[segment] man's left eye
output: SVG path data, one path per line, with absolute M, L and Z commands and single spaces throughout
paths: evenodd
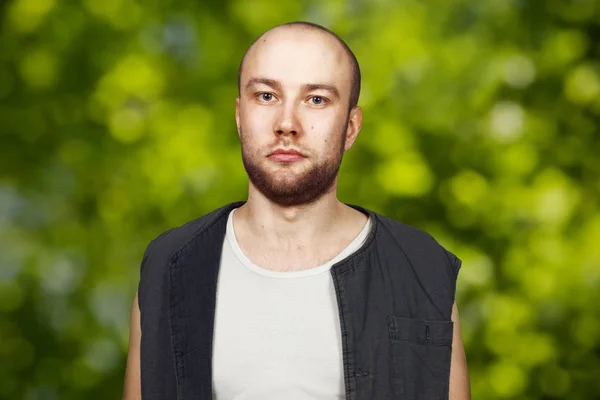
M 325 103 L 325 99 L 323 97 L 317 96 L 312 96 L 311 99 L 312 103 L 316 105 L 320 105 Z

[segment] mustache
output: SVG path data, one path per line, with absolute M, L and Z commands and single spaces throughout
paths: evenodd
M 265 153 L 266 155 L 270 155 L 276 150 L 293 150 L 298 152 L 304 155 L 308 155 L 310 152 L 306 149 L 298 144 L 293 142 L 289 140 L 285 140 L 281 141 L 277 141 L 266 147 L 268 149 Z

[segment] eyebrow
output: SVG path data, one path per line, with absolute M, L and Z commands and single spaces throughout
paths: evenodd
M 329 92 L 335 97 L 339 99 L 340 97 L 339 91 L 334 85 L 319 83 L 315 84 L 304 84 L 300 87 L 303 91 L 307 91 L 324 90 Z M 254 85 L 262 84 L 271 87 L 276 90 L 281 90 L 282 86 L 280 82 L 273 79 L 259 77 L 255 78 L 251 78 L 244 87 L 247 89 Z
M 250 86 L 262 84 L 268 86 L 269 86 L 277 90 L 281 90 L 281 84 L 277 81 L 272 79 L 266 78 L 251 78 L 245 86 L 247 90 Z
M 333 96 L 339 99 L 340 97 L 338 89 L 334 86 L 329 84 L 304 84 L 306 85 L 302 85 L 302 89 L 306 91 L 309 91 L 322 90 L 330 92 Z

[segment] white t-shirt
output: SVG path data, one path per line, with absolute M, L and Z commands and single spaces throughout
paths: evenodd
M 288 272 L 271 271 L 253 264 L 243 253 L 237 242 L 233 228 L 233 210 L 229 215 L 218 277 L 213 352 L 213 398 L 220 400 L 290 400 L 341 399 L 345 397 L 339 312 L 330 270 L 332 265 L 347 257 L 361 247 L 369 232 L 371 224 L 370 219 L 356 238 L 336 257 L 323 265 L 307 270 Z

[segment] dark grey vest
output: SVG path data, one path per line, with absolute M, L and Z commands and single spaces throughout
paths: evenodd
M 451 315 L 460 260 L 442 247 L 427 233 L 360 207 L 350 206 L 372 217 L 373 227 L 362 247 L 352 255 L 331 267 L 331 274 L 335 287 L 340 317 L 346 400 L 440 400 L 448 398 L 453 323 Z M 150 243 L 143 257 L 139 289 L 139 305 L 141 312 L 141 375 L 143 400 L 212 400 L 212 350 L 217 276 L 228 214 L 234 208 L 241 206 L 244 202 L 229 204 L 187 224 L 163 233 Z

